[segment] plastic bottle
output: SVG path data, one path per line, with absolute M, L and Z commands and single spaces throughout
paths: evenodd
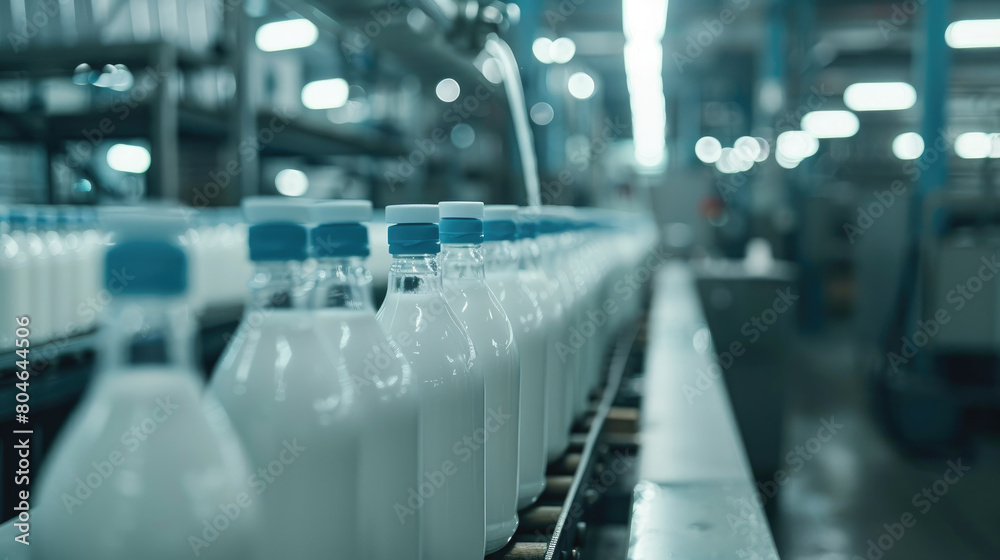
M 74 333 L 74 308 L 73 301 L 75 277 L 75 264 L 72 256 L 65 245 L 63 233 L 60 227 L 57 211 L 50 208 L 40 208 L 38 212 L 39 235 L 50 257 L 51 284 L 49 298 L 52 315 L 52 339 L 65 339 Z
M 538 284 L 528 285 L 529 274 L 521 271 L 518 246 L 516 246 L 517 228 L 515 220 L 518 210 L 517 206 L 502 205 L 485 207 L 484 238 L 487 282 L 511 321 L 520 356 L 520 380 L 519 469 L 518 510 L 533 504 L 544 490 L 547 455 L 545 422 L 547 330 L 549 326 L 539 303 Z
M 438 205 L 440 213 L 441 264 L 445 297 L 463 322 L 477 351 L 477 360 L 485 378 L 486 436 L 486 554 L 502 549 L 514 534 L 518 524 L 517 507 L 519 452 L 518 448 L 520 384 L 520 361 L 512 326 L 498 300 L 486 283 L 482 246 L 484 205 L 479 202 L 443 202 Z
M 202 377 L 193 370 L 193 318 L 184 304 L 187 262 L 177 240 L 183 220 L 160 213 L 117 216 L 118 243 L 107 252 L 105 269 L 110 282 L 114 270 L 125 267 L 133 278 L 102 313 L 102 348 L 99 374 L 58 438 L 43 467 L 32 512 L 32 559 L 37 560 L 85 559 L 90 560 L 170 560 L 191 557 L 225 560 L 255 559 L 264 530 L 254 509 L 248 508 L 250 472 L 246 457 L 226 419 L 212 403 L 202 403 Z
M 378 314 L 378 321 L 410 362 L 421 396 L 421 484 L 406 503 L 410 510 L 402 512 L 401 523 L 413 523 L 418 517 L 421 530 L 421 549 L 425 560 L 474 560 L 484 556 L 486 516 L 485 493 L 486 456 L 483 442 L 485 435 L 484 380 L 476 362 L 475 349 L 461 321 L 445 300 L 436 257 L 440 249 L 437 224 L 438 210 L 435 205 L 399 205 L 386 208 L 386 221 L 392 224 L 387 231 L 392 258 L 387 295 Z
M 563 358 L 562 350 L 558 345 L 566 331 L 565 312 L 559 283 L 555 278 L 549 277 L 542 265 L 542 257 L 537 238 L 539 214 L 536 208 L 527 208 L 519 211 L 517 224 L 519 241 L 520 267 L 522 276 L 531 288 L 542 308 L 543 318 L 547 324 L 546 329 L 545 387 L 546 403 L 545 432 L 547 462 L 552 462 L 563 456 L 569 446 L 569 434 L 567 420 L 567 386 L 569 371 Z
M 371 560 L 416 560 L 421 558 L 418 519 L 408 513 L 409 492 L 419 489 L 419 399 L 409 364 L 376 320 L 371 287 L 372 279 L 363 261 L 369 254 L 368 229 L 362 222 L 371 221 L 372 207 L 369 201 L 344 201 L 315 202 L 310 208 L 311 222 L 317 224 L 311 231 L 311 250 L 317 264 L 309 300 L 316 318 L 317 332 L 334 358 L 337 368 L 347 372 L 353 382 L 359 407 L 364 409 L 365 419 L 361 429 L 358 493 L 359 557 Z
M 548 277 L 558 284 L 556 292 L 561 299 L 561 305 L 564 311 L 564 328 L 550 345 L 551 350 L 550 357 L 554 357 L 557 367 L 562 369 L 565 382 L 562 409 L 563 415 L 561 433 L 567 434 L 566 444 L 574 421 L 575 404 L 583 358 L 579 348 L 582 342 L 573 338 L 574 328 L 580 323 L 581 309 L 580 300 L 567 270 L 572 256 L 565 253 L 557 237 L 568 227 L 564 220 L 547 210 L 539 214 L 537 238 L 542 257 L 542 265 Z
M 16 238 L 12 235 L 9 210 L 0 206 L 0 317 L 4 317 L 8 320 L 28 314 L 28 309 L 25 305 L 29 297 L 29 279 L 28 257 Z M 10 321 L 5 328 L 0 329 L 0 352 L 15 349 L 15 335 L 16 325 Z
M 50 255 L 46 244 L 38 234 L 36 210 L 28 207 L 16 207 L 11 212 L 12 235 L 27 257 L 29 280 L 29 296 L 27 302 L 27 310 L 33 324 L 32 343 L 37 344 L 49 341 L 52 334 L 52 308 L 51 297 L 53 278 Z
M 263 552 L 266 558 L 323 558 L 335 553 L 341 558 L 361 558 L 358 552 L 358 516 L 356 510 L 358 482 L 359 432 L 364 423 L 351 375 L 332 358 L 328 342 L 319 337 L 314 313 L 307 308 L 308 286 L 302 268 L 308 257 L 308 201 L 276 198 L 249 198 L 243 201 L 244 214 L 251 224 L 248 247 L 256 268 L 250 284 L 251 292 L 239 326 L 218 363 L 209 387 L 228 413 L 251 458 L 251 468 L 259 474 L 253 495 L 260 500 L 269 538 Z

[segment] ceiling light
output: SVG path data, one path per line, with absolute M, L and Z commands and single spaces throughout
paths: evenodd
M 990 157 L 993 151 L 993 142 L 990 135 L 982 132 L 972 132 L 959 135 L 955 140 L 954 145 L 955 152 L 960 158 L 967 159 L 982 159 Z
M 286 196 L 295 197 L 301 196 L 305 194 L 309 187 L 309 183 L 307 175 L 303 172 L 297 169 L 284 169 L 277 174 L 275 180 L 275 185 L 278 192 Z
M 802 119 L 801 124 L 803 130 L 810 133 L 817 138 L 845 138 L 854 136 L 859 131 L 859 121 L 856 115 L 849 111 L 834 110 L 836 111 L 817 111 L 806 114 Z
M 572 40 L 566 37 L 562 37 L 552 42 L 549 51 L 549 57 L 552 62 L 560 64 L 568 63 L 574 56 L 576 52 L 576 45 Z
M 915 89 L 910 84 L 902 82 L 889 82 L 885 83 L 857 83 L 846 88 L 844 95 L 844 101 L 847 107 L 855 111 L 888 111 L 909 109 L 915 105 L 917 97 Z
M 595 84 L 593 78 L 585 72 L 578 72 L 570 76 L 568 83 L 568 88 L 571 95 L 576 98 L 582 100 L 588 99 L 594 94 L 595 88 Z
M 540 102 L 531 107 L 530 114 L 530 118 L 536 125 L 543 126 L 548 125 L 554 119 L 554 110 L 548 103 Z
M 901 160 L 914 160 L 920 158 L 925 148 L 923 139 L 921 135 L 915 132 L 908 132 L 899 135 L 892 141 L 892 151 L 895 157 Z
M 553 42 L 551 39 L 544 37 L 539 37 L 533 42 L 532 51 L 536 58 L 538 60 L 544 64 L 551 64 L 553 61 L 551 57 L 551 49 Z
M 306 19 L 301 18 L 264 24 L 256 31 L 255 41 L 258 48 L 265 52 L 271 52 L 302 48 L 313 45 L 318 40 L 318 29 L 313 23 Z
M 345 79 L 339 78 L 316 81 L 306 84 L 303 88 L 301 94 L 301 99 L 304 106 L 309 109 L 331 109 L 344 106 L 347 102 L 349 98 L 349 86 Z
M 109 166 L 116 171 L 139 174 L 144 173 L 148 170 L 151 164 L 151 158 L 150 153 L 145 147 L 126 144 L 114 144 L 107 152 L 106 160 Z
M 442 101 L 449 103 L 453 102 L 458 99 L 461 89 L 457 81 L 451 78 L 447 78 L 440 81 L 437 85 L 435 90 L 438 98 Z
M 802 131 L 789 131 L 781 133 L 777 138 L 776 143 L 776 158 L 780 157 L 786 160 L 802 160 L 816 154 L 819 147 L 818 139 L 810 133 Z
M 713 137 L 703 137 L 696 142 L 695 150 L 696 157 L 702 162 L 708 164 L 712 164 L 718 161 L 721 156 L 722 150 L 721 142 Z
M 948 26 L 945 36 L 947 44 L 953 48 L 959 49 L 976 48 L 991 48 L 1000 47 L 1000 18 L 991 20 L 967 20 L 954 22 Z

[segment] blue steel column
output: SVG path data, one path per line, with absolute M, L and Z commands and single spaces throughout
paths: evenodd
M 923 115 L 921 133 L 925 143 L 925 153 L 930 152 L 938 142 L 946 137 L 945 132 L 947 124 L 947 102 L 950 79 L 950 50 L 945 41 L 945 33 L 950 21 L 950 0 L 927 0 L 923 10 L 922 33 L 914 33 L 914 75 L 917 80 L 918 94 L 923 103 Z M 913 200 L 913 204 L 922 204 L 927 195 L 946 187 L 948 176 L 948 159 L 950 149 L 930 161 L 929 157 L 922 162 L 926 168 L 919 180 L 919 188 Z M 922 234 L 922 206 L 915 206 L 913 235 L 918 239 Z

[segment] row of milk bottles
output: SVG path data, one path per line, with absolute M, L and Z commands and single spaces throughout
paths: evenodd
M 130 278 L 128 269 L 113 271 L 113 279 L 105 289 L 102 285 L 102 261 L 109 236 L 99 228 L 98 212 L 91 207 L 41 207 L 19 206 L 8 209 L 0 207 L 0 317 L 30 316 L 33 324 L 32 341 L 36 345 L 93 330 L 102 309 Z M 186 229 L 182 238 L 185 246 L 190 247 L 192 275 L 188 301 L 195 309 L 238 304 L 245 298 L 244 282 L 219 281 L 220 274 L 242 278 L 249 277 L 249 263 L 246 257 L 246 227 L 223 219 L 215 213 L 200 212 L 200 222 Z M 14 349 L 14 331 L 13 327 L 0 329 L 0 353 Z
M 651 231 L 577 211 L 525 209 L 468 202 L 387 207 L 390 266 L 387 298 L 376 313 L 366 261 L 371 204 L 365 201 L 312 201 L 260 198 L 244 202 L 253 272 L 242 320 L 203 392 L 194 369 L 192 317 L 185 304 L 188 257 L 179 237 L 185 225 L 169 213 L 111 215 L 113 238 L 105 260 L 106 274 L 126 265 L 134 278 L 105 311 L 101 372 L 62 434 L 45 466 L 35 507 L 35 559 L 173 559 L 189 556 L 217 559 L 294 558 L 471 560 L 501 549 L 518 528 L 518 511 L 534 503 L 545 488 L 545 466 L 565 453 L 572 422 L 585 410 L 591 390 L 600 383 L 601 360 L 615 331 L 638 314 L 640 299 L 621 287 L 652 243 Z

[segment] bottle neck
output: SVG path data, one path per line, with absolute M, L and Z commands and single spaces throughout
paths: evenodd
M 427 254 L 425 255 L 395 255 L 390 266 L 388 288 L 388 295 L 401 294 L 421 294 L 426 293 L 441 294 L 442 284 L 440 269 L 435 255 Z
M 485 267 L 488 274 L 505 274 L 516 273 L 519 268 L 519 249 L 515 242 L 504 240 L 502 241 L 492 241 L 484 243 Z
M 325 257 L 316 259 L 317 267 L 312 279 L 308 282 L 310 289 L 308 304 L 311 309 L 338 309 L 374 311 L 372 291 L 372 278 L 361 257 Z
M 442 277 L 446 280 L 476 280 L 485 282 L 485 261 L 482 244 L 442 244 L 440 258 Z
M 103 372 L 125 373 L 141 368 L 194 370 L 193 356 L 195 323 L 189 309 L 181 297 L 160 297 L 119 295 L 115 297 L 102 316 L 102 331 L 104 350 L 101 354 Z
M 303 273 L 303 263 L 299 261 L 261 261 L 254 264 L 254 272 L 249 285 L 250 292 L 248 305 L 246 311 L 281 310 L 306 307 L 306 295 L 312 285 Z

